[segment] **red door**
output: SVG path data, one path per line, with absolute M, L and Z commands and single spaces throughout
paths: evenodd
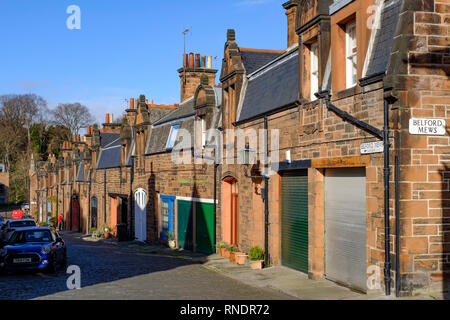
M 76 199 L 72 199 L 72 231 L 77 232 L 79 231 L 79 209 L 78 200 Z

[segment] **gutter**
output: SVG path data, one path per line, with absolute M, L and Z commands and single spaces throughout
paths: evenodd
M 301 105 L 301 104 L 300 100 L 296 100 L 284 106 L 256 115 L 246 119 L 237 121 L 232 123 L 235 127 L 245 123 L 260 119 L 266 117 L 273 115 L 280 112 L 295 108 Z

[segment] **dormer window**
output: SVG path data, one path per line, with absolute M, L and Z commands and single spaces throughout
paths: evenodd
M 346 87 L 349 88 L 354 87 L 357 83 L 357 52 L 356 29 L 356 24 L 357 23 L 353 22 L 346 25 Z
M 166 150 L 172 150 L 174 147 L 178 134 L 179 128 L 179 124 L 177 124 L 172 126 L 170 132 L 168 140 L 166 146 Z
M 319 73 L 318 52 L 318 43 L 316 42 L 311 45 L 310 50 L 310 59 L 311 63 L 310 70 L 310 80 L 311 88 L 310 99 L 311 101 L 316 100 L 316 96 L 315 95 L 319 90 Z

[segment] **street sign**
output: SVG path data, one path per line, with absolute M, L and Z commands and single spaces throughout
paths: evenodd
M 380 153 L 384 151 L 384 142 L 382 141 L 376 141 L 378 142 L 363 143 L 360 147 L 361 154 L 367 154 Z
M 444 119 L 428 118 L 430 119 L 420 118 L 412 118 L 409 122 L 409 133 L 413 135 L 446 135 L 446 120 Z

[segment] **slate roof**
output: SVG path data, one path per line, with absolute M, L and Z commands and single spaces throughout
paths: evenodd
M 97 166 L 97 169 L 104 169 L 120 167 L 121 165 L 121 147 L 120 134 L 116 133 L 100 133 L 101 149 Z
M 194 108 L 194 97 L 193 97 L 189 99 L 188 99 L 181 103 L 179 108 L 176 109 L 169 113 L 153 124 L 155 126 L 175 120 L 195 115 L 196 112 Z
M 239 117 L 238 122 L 244 121 L 284 106 L 297 100 L 298 96 L 299 75 L 298 72 L 298 47 L 271 62 L 262 69 L 249 77 Z
M 100 133 L 100 143 L 102 148 L 103 148 L 109 145 L 113 142 L 120 138 L 120 134 L 116 133 Z
M 400 12 L 402 4 L 402 0 L 386 0 L 382 7 L 380 19 L 380 29 L 378 29 L 374 41 L 372 54 L 369 61 L 366 77 L 367 78 L 386 72 L 394 39 Z
M 282 53 L 271 52 L 259 51 L 248 51 L 242 49 L 241 52 L 242 57 L 242 61 L 246 70 L 247 75 L 251 74 L 271 61 L 282 55 Z
M 84 180 L 84 171 L 85 165 L 84 160 L 82 160 L 79 167 L 76 180 L 78 182 L 83 182 Z M 80 153 L 81 158 L 83 157 L 83 153 Z
M 196 112 L 194 108 L 195 106 L 194 98 L 191 98 L 180 104 L 180 107 L 153 124 L 151 129 L 147 147 L 146 154 L 155 154 L 169 152 L 166 148 L 172 125 L 179 124 L 179 131 L 184 130 L 190 133 L 190 141 L 185 141 L 179 135 L 176 139 L 174 149 L 188 149 L 194 145 L 194 134 L 195 116 Z M 216 100 L 216 108 L 214 116 L 215 127 L 218 125 L 218 114 L 220 111 L 220 107 L 222 103 L 222 88 L 214 88 Z

